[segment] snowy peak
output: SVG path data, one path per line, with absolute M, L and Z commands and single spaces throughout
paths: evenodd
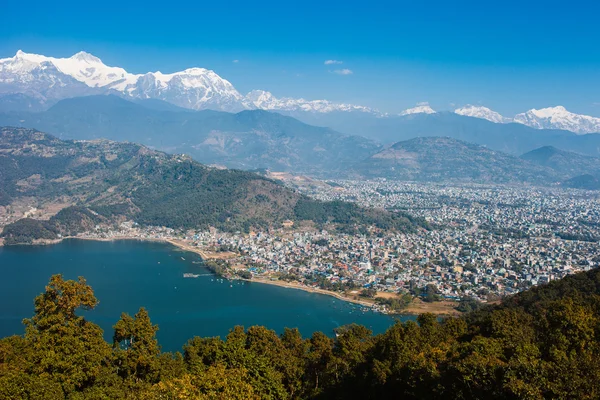
M 240 111 L 246 108 L 242 104 L 243 97 L 228 80 L 223 79 L 213 71 L 202 68 L 190 68 L 183 71 L 167 74 L 159 72 L 142 74 L 131 74 L 122 68 L 105 65 L 98 57 L 83 51 L 67 58 L 58 58 L 26 53 L 20 50 L 12 58 L 0 59 L 0 93 L 24 93 L 45 99 L 56 100 L 88 94 L 118 94 L 124 97 L 143 98 L 154 98 L 170 102 L 181 107 L 196 109 L 208 108 L 227 111 Z
M 528 110 L 529 112 L 539 118 L 562 118 L 567 117 L 570 115 L 576 115 L 567 111 L 564 106 L 556 106 L 554 107 L 549 107 L 537 110 L 537 109 Z
M 428 102 L 422 102 L 417 104 L 415 107 L 411 108 L 405 110 L 400 113 L 401 116 L 416 114 L 433 114 L 437 112 L 431 108 Z
M 86 94 L 118 94 L 127 98 L 158 99 L 169 102 L 181 107 L 196 109 L 212 109 L 235 112 L 247 109 L 256 109 L 326 113 L 335 111 L 354 112 L 377 112 L 369 108 L 356 105 L 332 102 L 325 100 L 311 100 L 287 98 L 277 98 L 267 91 L 253 91 L 246 96 L 241 95 L 232 84 L 211 70 L 196 67 L 173 73 L 151 72 L 143 74 L 131 74 L 122 68 L 107 66 L 98 57 L 83 51 L 68 58 L 58 58 L 26 53 L 20 50 L 12 58 L 0 59 L 0 93 L 25 93 L 39 97 L 56 100 Z M 79 86 L 77 90 L 69 91 L 74 85 L 73 81 L 81 83 L 86 90 Z M 57 91 L 56 86 L 64 89 Z
M 540 109 L 532 109 L 524 113 L 518 114 L 514 117 L 514 122 L 520 123 L 538 129 L 555 129 L 568 130 L 579 134 L 600 133 L 600 118 L 584 115 L 577 114 L 570 112 L 563 106 L 556 106 Z
M 579 134 L 596 133 L 600 133 L 600 118 L 577 114 L 568 111 L 565 107 L 561 106 L 549 107 L 541 109 L 532 109 L 524 113 L 517 114 L 513 119 L 504 117 L 498 113 L 486 107 L 479 106 L 467 105 L 454 111 L 456 114 L 485 119 L 492 122 L 499 123 L 505 123 L 514 122 L 523 124 L 536 129 L 552 129 L 567 130 Z
M 357 105 L 331 102 L 327 100 L 311 100 L 288 98 L 276 98 L 272 93 L 262 90 L 253 90 L 246 95 L 245 100 L 246 106 L 251 109 L 277 110 L 286 111 L 300 111 L 317 113 L 342 112 L 355 112 L 378 113 L 377 111 L 367 107 Z
M 159 99 L 181 107 L 198 110 L 209 109 L 233 112 L 251 109 L 322 114 L 338 112 L 372 114 L 377 117 L 389 116 L 369 107 L 325 100 L 307 100 L 302 98 L 276 97 L 270 92 L 262 90 L 253 90 L 245 96 L 239 93 L 230 82 L 209 69 L 195 67 L 172 73 L 150 72 L 143 74 L 133 74 L 122 68 L 107 65 L 99 58 L 83 50 L 67 58 L 58 58 L 18 51 L 13 57 L 0 59 L 0 95 L 22 94 L 38 99 L 41 104 L 50 104 L 62 99 L 87 95 L 112 94 L 135 99 Z M 560 129 L 582 134 L 600 132 L 600 118 L 571 113 L 562 106 L 535 109 L 516 115 L 514 119 L 506 118 L 484 106 L 468 105 L 454 110 L 456 114 L 485 119 L 496 123 L 517 122 L 538 129 Z M 399 115 L 426 114 L 436 113 L 428 103 L 424 102 L 404 111 Z
M 91 63 L 102 63 L 100 59 L 90 54 L 83 51 L 81 51 L 72 56 L 71 59 L 73 59 L 79 61 Z
M 0 72 L 11 72 L 15 74 L 25 74 L 49 64 L 53 65 L 60 73 L 67 75 L 85 84 L 90 87 L 100 87 L 108 85 L 117 81 L 125 79 L 131 75 L 121 68 L 105 66 L 99 58 L 85 52 L 80 52 L 68 58 L 58 58 L 48 57 L 41 55 L 26 53 L 19 49 L 13 58 L 0 59 Z M 19 75 L 13 78 L 19 80 Z
M 507 118 L 496 112 L 484 106 L 467 105 L 465 106 L 454 110 L 454 113 L 461 115 L 466 116 L 483 119 L 496 123 L 506 123 L 511 121 L 510 118 Z
M 288 98 L 277 98 L 267 91 L 252 91 L 246 96 L 241 95 L 230 82 L 224 79 L 212 70 L 196 67 L 173 73 L 153 72 L 142 74 L 132 74 L 122 68 L 105 65 L 99 58 L 89 53 L 82 51 L 68 58 L 57 58 L 27 53 L 19 50 L 14 57 L 0 59 L 0 94 L 8 94 L 21 93 L 51 101 L 88 94 L 116 94 L 127 98 L 160 99 L 184 108 L 197 109 L 212 109 L 233 112 L 249 109 L 257 109 L 322 113 L 337 112 L 360 112 L 380 114 L 375 110 L 363 106 L 320 100 L 311 100 Z
M 111 88 L 131 97 L 147 99 L 158 99 L 169 102 L 181 107 L 199 110 L 204 109 L 211 109 L 234 112 L 244 110 L 243 97 L 233 86 L 230 82 L 222 78 L 212 71 L 200 68 L 193 68 L 170 74 L 164 74 L 160 72 L 149 73 L 139 76 L 134 83 L 125 81 L 114 86 Z
M 246 104 L 248 108 L 267 109 L 274 109 L 278 107 L 281 103 L 281 101 L 273 96 L 273 94 L 267 91 L 261 90 L 253 90 L 245 96 Z

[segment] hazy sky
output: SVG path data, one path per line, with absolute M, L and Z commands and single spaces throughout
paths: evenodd
M 367 1 L 227 1 L 195 2 L 65 1 L 45 1 L 8 1 L 1 6 L 0 57 L 10 57 L 18 50 L 54 56 L 69 56 L 81 50 L 92 53 L 109 65 L 120 66 L 134 73 L 153 71 L 172 72 L 195 66 L 213 69 L 243 93 L 253 89 L 269 90 L 276 95 L 348 102 L 375 107 L 388 112 L 400 111 L 418 102 L 429 101 L 434 109 L 443 110 L 468 103 L 485 105 L 508 116 L 533 108 L 561 105 L 574 112 L 600 116 L 600 2 L 588 1 L 440 1 L 381 2 Z M 325 65 L 327 59 L 342 62 Z

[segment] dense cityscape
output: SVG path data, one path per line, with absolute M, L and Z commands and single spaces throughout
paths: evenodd
M 349 235 L 325 229 L 320 230 L 296 227 L 290 221 L 280 228 L 264 232 L 228 233 L 213 229 L 206 231 L 181 231 L 158 227 L 141 227 L 132 222 L 122 223 L 119 229 L 98 228 L 81 236 L 101 238 L 135 237 L 144 239 L 179 240 L 207 254 L 226 253 L 227 257 L 217 257 L 226 274 L 273 281 L 284 280 L 307 286 L 339 291 L 373 289 L 380 292 L 419 294 L 422 298 L 428 291 L 440 298 L 455 300 L 467 298 L 485 302 L 581 271 L 586 271 L 600 264 L 600 251 L 597 245 L 600 225 L 599 197 L 596 192 L 526 187 L 468 185 L 456 186 L 386 181 L 338 181 L 325 183 L 312 181 L 311 185 L 295 185 L 296 189 L 318 199 L 356 201 L 362 205 L 402 210 L 427 220 L 433 228 L 412 233 L 375 233 L 367 235 Z

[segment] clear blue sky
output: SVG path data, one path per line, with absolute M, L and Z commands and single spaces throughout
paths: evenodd
M 467 103 L 482 104 L 509 116 L 528 109 L 561 104 L 575 112 L 600 116 L 600 1 L 586 1 L 443 1 L 378 2 L 370 1 L 228 1 L 194 2 L 64 1 L 7 1 L 1 6 L 0 57 L 13 56 L 17 49 L 55 56 L 68 56 L 83 49 L 101 58 L 107 65 L 117 65 L 136 73 L 151 71 L 171 72 L 194 66 L 212 69 L 231 82 L 243 93 L 253 89 L 270 90 L 277 96 L 323 98 L 372 106 L 385 111 L 399 111 L 421 101 L 429 101 L 438 111 Z M 353 74 L 339 75 L 330 71 L 349 69 Z M 344 61 L 339 65 L 323 65 L 329 59 Z

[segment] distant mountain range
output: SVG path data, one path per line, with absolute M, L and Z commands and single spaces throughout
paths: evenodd
M 394 119 L 399 116 L 436 113 L 427 103 L 420 103 L 415 107 L 393 114 L 385 114 L 366 106 L 333 102 L 325 100 L 309 100 L 286 97 L 278 98 L 271 93 L 263 90 L 254 90 L 245 95 L 241 94 L 231 83 L 214 72 L 203 68 L 191 68 L 172 73 L 150 72 L 143 74 L 132 74 L 122 68 L 107 66 L 98 58 L 88 53 L 80 52 L 68 58 L 56 58 L 19 51 L 12 57 L 0 59 L 0 110 L 19 111 L 34 111 L 46 109 L 61 99 L 98 94 L 114 94 L 131 100 L 142 99 L 155 99 L 164 101 L 183 108 L 198 110 L 206 109 L 231 112 L 258 109 L 276 111 L 293 116 L 307 123 L 330 127 L 343 132 L 369 136 L 364 130 L 379 124 L 378 120 Z M 568 130 L 579 134 L 600 133 L 600 118 L 572 113 L 560 106 L 528 111 L 517 115 L 513 118 L 507 118 L 485 107 L 469 105 L 455 110 L 457 114 L 485 119 L 498 123 L 516 122 L 538 129 L 553 129 Z M 339 120 L 347 118 L 346 125 L 357 119 L 361 122 L 353 130 L 339 129 L 345 123 Z
M 35 107 L 47 107 L 62 99 L 95 94 L 114 94 L 130 99 L 157 99 L 169 102 L 180 107 L 198 110 L 208 109 L 232 112 L 255 109 L 325 113 L 333 111 L 377 113 L 367 107 L 318 100 L 311 101 L 302 99 L 276 98 L 269 92 L 255 90 L 245 95 L 238 92 L 232 84 L 218 75 L 213 71 L 202 68 L 190 68 L 183 71 L 167 74 L 159 71 L 142 74 L 132 74 L 122 68 L 107 66 L 99 58 L 84 52 L 80 52 L 68 58 L 57 58 L 23 52 L 19 50 L 14 57 L 0 59 L 0 94 L 8 95 L 23 94 L 30 98 L 26 102 L 36 102 Z M 18 108 L 23 108 L 19 103 Z
M 215 164 L 248 170 L 262 168 L 320 175 L 323 171 L 334 172 L 348 164 L 367 157 L 380 149 L 380 145 L 362 137 L 345 135 L 328 128 L 310 126 L 290 117 L 262 110 L 249 110 L 234 114 L 209 110 L 199 111 L 188 111 L 159 100 L 144 99 L 134 103 L 115 96 L 98 95 L 62 100 L 46 111 L 37 113 L 21 112 L 0 113 L 0 126 L 16 126 L 39 129 L 64 139 L 90 140 L 100 138 L 141 143 L 170 153 L 185 153 L 206 164 Z
M 462 115 L 452 112 L 437 112 L 435 113 L 418 113 L 401 116 L 382 118 L 376 118 L 365 114 L 361 115 L 336 113 L 306 116 L 293 115 L 310 124 L 322 126 L 328 126 L 338 131 L 363 136 L 387 145 L 417 137 L 450 137 L 468 142 L 482 145 L 494 150 L 503 152 L 517 156 L 540 147 L 549 146 L 592 156 L 600 156 L 600 134 L 592 134 L 580 135 L 565 130 L 535 129 L 519 123 L 494 123 L 484 119 Z
M 532 109 L 524 113 L 517 114 L 514 118 L 507 118 L 485 107 L 469 105 L 455 110 L 455 113 L 462 115 L 485 119 L 497 123 L 505 123 L 514 122 L 526 125 L 536 129 L 550 129 L 567 130 L 579 134 L 600 133 L 600 118 L 589 116 L 576 114 L 568 111 L 562 106 L 550 107 L 542 109 Z
M 600 134 L 577 135 L 567 131 L 538 130 L 516 123 L 500 124 L 452 113 L 418 113 L 399 117 L 382 119 L 372 135 L 382 143 L 394 143 L 385 147 L 374 140 L 358 136 L 348 136 L 331 129 L 308 125 L 291 117 L 260 110 L 247 110 L 235 114 L 209 110 L 196 111 L 180 108 L 164 101 L 153 99 L 137 99 L 135 103 L 116 96 L 97 95 L 63 100 L 43 112 L 0 112 L 0 126 L 16 126 L 43 130 L 64 139 L 90 140 L 101 139 L 136 142 L 170 153 L 184 153 L 203 163 L 247 170 L 266 169 L 304 174 L 326 178 L 344 176 L 385 177 L 399 179 L 441 181 L 445 179 L 491 182 L 520 182 L 536 184 L 556 183 L 585 174 L 599 175 L 598 158 L 600 154 Z

